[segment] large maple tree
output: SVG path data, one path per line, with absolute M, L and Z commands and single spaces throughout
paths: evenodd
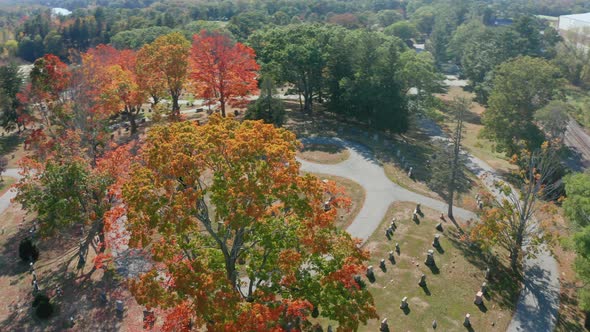
M 336 207 L 351 203 L 334 183 L 321 181 L 310 175 L 301 175 L 295 156 L 298 145 L 294 133 L 257 121 L 240 122 L 214 115 L 208 124 L 200 126 L 192 122 L 183 122 L 151 128 L 140 156 L 123 188 L 123 201 L 126 207 L 127 227 L 131 233 L 130 245 L 150 249 L 154 263 L 153 268 L 132 283 L 131 290 L 140 304 L 166 309 L 169 314 L 164 325 L 167 330 L 187 330 L 192 327 L 218 331 L 277 331 L 309 327 L 312 311 L 338 322 L 341 330 L 356 330 L 360 323 L 377 316 L 370 293 L 354 281 L 354 275 L 363 273 L 368 255 L 348 233 L 335 227 Z M 326 198 L 331 208 L 325 209 Z
M 164 85 L 172 100 L 172 116 L 178 118 L 180 115 L 180 107 L 178 101 L 183 90 L 185 82 L 187 78 L 189 57 L 190 43 L 180 32 L 174 32 L 160 37 L 158 37 L 153 43 L 144 45 L 139 51 L 137 57 L 138 67 L 142 73 L 140 77 L 141 86 L 149 93 L 157 98 L 161 92 L 160 90 Z M 151 77 L 145 75 L 152 75 Z
M 191 52 L 191 78 L 194 82 L 197 95 L 201 97 L 219 102 L 222 116 L 226 117 L 226 104 L 234 106 L 243 106 L 248 100 L 244 98 L 258 92 L 257 81 L 259 66 L 255 60 L 255 53 L 253 49 L 242 44 L 231 40 L 227 35 L 216 32 L 208 32 L 204 30 L 199 34 L 194 34 Z

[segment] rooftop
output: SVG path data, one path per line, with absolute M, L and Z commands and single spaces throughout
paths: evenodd
M 574 20 L 590 23 L 590 13 L 582 13 L 584 14 L 580 14 L 564 15 L 560 16 L 560 18 L 568 18 Z

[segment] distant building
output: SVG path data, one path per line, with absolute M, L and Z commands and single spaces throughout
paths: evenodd
M 590 33 L 590 13 L 583 13 L 585 14 L 563 15 L 559 17 L 558 26 L 558 30 L 563 33 L 570 31 L 577 33 L 581 33 L 588 34 Z

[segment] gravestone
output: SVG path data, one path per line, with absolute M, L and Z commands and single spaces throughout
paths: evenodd
M 483 282 L 481 286 L 481 293 L 486 294 L 487 290 L 487 283 L 485 282 Z
M 466 327 L 470 327 L 471 326 L 470 319 L 470 315 L 468 312 L 465 317 L 463 325 Z
M 385 260 L 386 259 L 381 259 L 380 264 L 380 268 L 384 270 L 386 269 Z
M 483 294 L 480 290 L 479 292 L 477 292 L 475 297 L 474 302 L 476 305 L 480 305 L 483 304 Z
M 39 291 L 39 289 L 38 284 L 36 280 L 34 280 L 33 283 L 33 290 L 35 293 Z
M 435 320 L 434 319 L 432 325 L 433 329 L 436 329 L 437 327 L 437 321 Z
M 396 263 L 395 262 L 394 252 L 393 251 L 389 251 L 389 259 L 392 264 Z
M 422 274 L 419 281 L 418 285 L 422 287 L 426 286 L 426 275 L 424 274 Z
M 386 228 L 385 235 L 387 239 L 387 240 L 391 240 L 391 235 L 389 227 L 387 230 Z
M 123 301 L 119 300 L 118 299 L 115 303 L 116 305 L 116 309 L 118 313 L 123 313 L 124 310 L 124 308 L 125 310 Z
M 428 250 L 427 255 L 425 262 L 426 265 L 429 266 L 435 266 L 434 253 L 434 251 L 432 250 Z
M 412 178 L 413 168 L 414 167 L 410 167 L 408 173 L 408 177 L 411 178 Z
M 407 297 L 405 297 L 401 300 L 400 309 L 407 309 L 408 307 Z
M 396 218 L 393 218 L 391 222 L 391 223 L 390 227 L 394 229 L 394 231 L 397 227 L 396 223 L 394 222 L 396 222 Z
M 100 295 L 100 298 L 104 305 L 105 304 L 108 302 L 107 293 L 104 291 L 102 291 Z
M 418 214 L 422 214 L 421 208 L 421 204 L 418 203 L 416 206 L 415 212 Z
M 489 267 L 487 269 L 486 267 L 485 275 L 485 279 L 489 280 L 491 276 L 491 271 Z
M 396 243 L 395 246 L 395 250 L 399 255 L 400 251 L 400 248 L 399 243 Z
M 436 230 L 441 231 L 439 232 L 443 232 L 443 228 L 442 223 L 438 223 L 436 226 Z
M 356 282 L 358 286 L 362 288 L 363 284 L 362 283 L 361 276 L 359 275 L 355 275 L 353 278 L 355 282 Z
M 438 234 L 437 233 L 434 237 L 433 243 L 432 244 L 433 246 L 438 248 L 439 246 L 440 248 L 440 235 Z
M 393 234 L 395 230 L 391 225 L 389 228 L 388 226 L 388 230 L 391 236 L 393 236 Z
M 369 279 L 373 279 L 375 277 L 374 275 L 373 266 L 371 265 L 372 266 L 368 266 L 366 273 L 366 274 Z
M 381 322 L 380 327 L 380 332 L 388 332 L 390 331 L 388 326 L 387 319 L 388 318 L 384 318 Z
M 419 222 L 418 214 L 416 212 L 415 210 L 412 216 L 412 221 L 417 222 Z

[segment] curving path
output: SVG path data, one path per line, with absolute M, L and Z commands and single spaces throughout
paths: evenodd
M 447 213 L 447 204 L 443 202 L 412 192 L 391 182 L 385 174 L 383 168 L 375 158 L 370 150 L 364 146 L 337 138 L 314 137 L 301 139 L 302 143 L 327 143 L 345 146 L 350 151 L 350 158 L 338 164 L 332 165 L 318 164 L 298 159 L 301 164 L 301 170 L 309 172 L 328 174 L 348 178 L 363 186 L 366 192 L 365 203 L 352 223 L 346 230 L 353 236 L 366 241 L 379 225 L 385 215 L 390 204 L 396 201 L 408 201 L 415 202 L 442 212 Z M 475 219 L 476 215 L 472 212 L 459 208 L 454 208 L 455 215 L 464 219 Z
M 0 214 L 4 212 L 8 207 L 11 203 L 11 201 L 16 195 L 16 190 L 17 189 L 11 188 L 1 196 L 0 197 Z M 18 180 L 22 177 L 19 173 L 20 170 L 11 168 L 2 173 L 3 176 L 7 176 L 12 177 Z
M 525 257 L 523 264 L 523 286 L 518 299 L 513 317 L 506 332 L 520 332 L 553 331 L 557 322 L 559 309 L 559 295 L 560 287 L 558 263 L 547 248 L 543 248 L 533 257 Z M 471 160 L 467 166 L 475 175 L 479 177 L 488 190 L 495 195 L 498 200 L 504 195 L 495 188 L 494 183 L 503 179 L 484 161 L 464 151 L 462 152 Z M 429 119 L 421 119 L 420 126 L 432 139 L 449 140 L 436 123 Z
M 366 197 L 365 204 L 347 231 L 352 235 L 366 241 L 379 225 L 390 204 L 396 201 L 412 201 L 446 213 L 447 205 L 443 202 L 420 195 L 403 188 L 391 182 L 385 175 L 383 168 L 368 149 L 362 145 L 336 138 L 315 137 L 302 139 L 302 143 L 321 143 L 338 144 L 346 147 L 350 153 L 350 158 L 336 165 L 315 164 L 304 160 L 298 159 L 301 164 L 301 169 L 308 172 L 321 173 L 345 177 L 357 182 L 366 189 Z M 520 293 L 513 318 L 507 329 L 508 332 L 522 332 L 553 331 L 557 320 L 559 305 L 559 275 L 557 263 L 547 250 L 543 250 L 534 258 L 527 258 L 524 262 L 524 288 Z M 501 179 L 492 168 L 483 161 L 471 155 L 467 154 L 471 162 L 467 167 L 480 178 L 487 188 L 496 195 L 501 195 L 494 186 L 494 182 Z M 476 218 L 475 213 L 459 208 L 454 208 L 455 216 L 466 219 Z M 427 130 L 428 134 L 435 139 L 445 139 L 442 132 L 433 127 L 431 131 Z

